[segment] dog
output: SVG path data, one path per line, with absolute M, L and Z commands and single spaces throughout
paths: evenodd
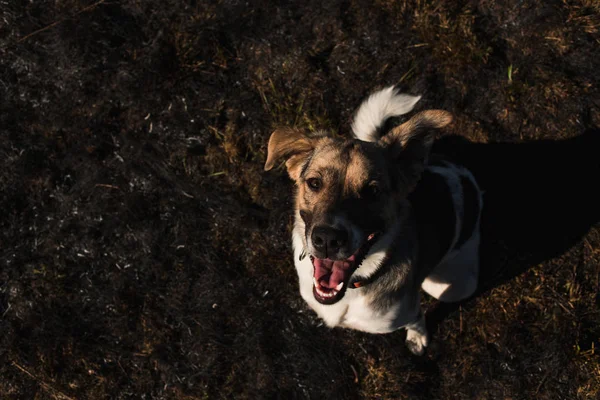
M 354 138 L 346 139 L 291 128 L 277 129 L 270 135 L 265 171 L 272 169 L 278 160 L 284 160 L 289 175 L 296 185 L 292 243 L 301 296 L 329 327 L 344 327 L 372 333 L 387 333 L 406 327 L 406 343 L 410 351 L 417 355 L 423 354 L 429 342 L 424 316 L 420 304 L 420 288 L 441 302 L 456 302 L 470 297 L 477 288 L 479 264 L 480 223 L 483 200 L 482 192 L 470 170 L 429 152 L 436 134 L 452 121 L 452 114 L 442 110 L 424 110 L 380 137 L 379 133 L 387 120 L 411 112 L 420 97 L 400 93 L 392 86 L 371 94 L 358 108 L 352 124 Z

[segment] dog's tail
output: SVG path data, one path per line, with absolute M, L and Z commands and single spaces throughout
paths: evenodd
M 401 94 L 393 86 L 386 88 L 371 94 L 367 100 L 363 101 L 356 114 L 352 125 L 352 129 L 355 137 L 361 140 L 374 142 L 378 140 L 378 130 L 388 118 L 405 114 L 411 111 L 416 103 L 420 100 L 421 96 L 413 96 L 405 94 Z

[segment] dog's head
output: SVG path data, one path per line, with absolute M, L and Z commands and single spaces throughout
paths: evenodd
M 408 207 L 407 197 L 417 184 L 424 169 L 436 130 L 448 124 L 453 119 L 449 113 L 441 110 L 430 110 L 419 113 L 375 142 L 335 138 L 323 135 L 312 135 L 297 129 L 277 129 L 270 137 L 265 170 L 270 170 L 278 159 L 285 159 L 289 176 L 297 183 L 296 211 L 305 225 L 305 247 L 314 267 L 314 297 L 322 304 L 333 304 L 342 298 L 351 276 L 362 261 L 375 241 L 405 214 L 403 208 Z

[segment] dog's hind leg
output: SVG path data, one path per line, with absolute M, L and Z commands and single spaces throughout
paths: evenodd
M 479 233 L 477 233 L 463 245 L 463 247 L 456 253 L 436 267 L 432 272 L 424 281 L 422 285 L 423 290 L 433 297 L 444 302 L 456 302 L 470 297 L 477 290 L 479 267 Z

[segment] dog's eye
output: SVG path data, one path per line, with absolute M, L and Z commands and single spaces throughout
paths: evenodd
M 374 182 L 372 183 L 371 183 L 365 187 L 363 192 L 365 197 L 368 198 L 377 198 L 381 193 L 381 189 L 379 185 L 375 182 Z
M 316 192 L 317 191 L 321 189 L 322 185 L 322 183 L 320 179 L 316 178 L 311 178 L 306 181 L 306 182 L 308 186 L 311 190 Z

